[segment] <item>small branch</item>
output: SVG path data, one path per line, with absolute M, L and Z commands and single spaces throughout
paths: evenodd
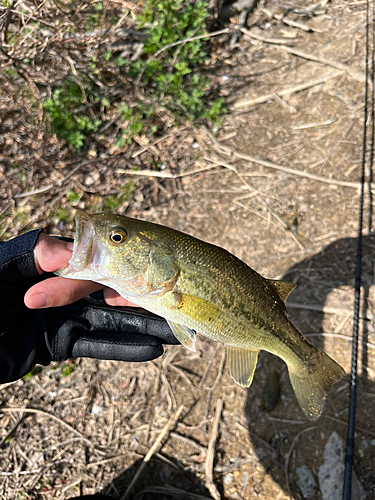
M 240 153 L 218 143 L 214 137 L 209 132 L 209 135 L 214 142 L 217 146 L 218 150 L 233 157 L 242 159 L 251 162 L 262 165 L 266 167 L 285 172 L 294 175 L 307 178 L 321 182 L 329 184 L 353 188 L 357 189 L 361 186 L 359 182 L 342 181 L 328 178 L 305 172 L 299 170 L 293 169 L 279 165 L 269 161 L 264 160 L 242 153 Z M 215 160 L 209 159 L 207 156 L 205 159 L 216 163 L 220 163 Z
M 223 346 L 219 346 L 222 347 L 222 356 L 216 379 L 213 385 L 209 390 L 207 397 L 207 400 L 205 412 L 204 416 L 206 420 L 208 416 L 211 403 L 212 397 L 222 377 L 225 363 L 226 355 L 226 351 L 224 347 Z
M 274 95 L 275 100 L 280 103 L 280 105 L 290 113 L 292 114 L 296 114 L 298 110 L 293 106 L 291 105 L 281 97 L 275 92 Z
M 305 337 L 318 337 L 333 338 L 337 338 L 345 340 L 349 342 L 353 342 L 353 338 L 349 336 L 333 332 L 323 332 L 321 333 L 314 333 L 304 334 Z M 375 349 L 375 344 L 369 343 L 367 342 L 363 344 L 365 345 L 371 349 Z
M 81 168 L 88 165 L 99 162 L 105 160 L 101 157 L 95 159 L 81 162 L 72 169 L 64 178 L 57 181 L 53 184 L 48 185 L 35 190 L 29 191 L 12 196 L 16 199 L 43 193 L 47 192 L 55 187 L 61 187 L 65 181 L 69 179 L 73 175 Z
M 186 172 L 183 172 L 179 174 L 174 174 L 170 172 L 157 171 L 145 169 L 143 170 L 118 169 L 116 169 L 116 173 L 139 176 L 155 177 L 160 178 L 166 178 L 175 179 L 192 175 L 206 171 L 212 169 L 216 167 L 216 165 L 212 165 L 205 167 Z
M 0 408 L 0 412 L 22 412 L 32 414 L 37 414 L 49 417 L 50 419 L 54 420 L 60 424 L 65 427 L 70 431 L 79 436 L 88 446 L 92 447 L 94 446 L 91 441 L 84 436 L 77 430 L 73 427 L 61 419 L 52 414 L 42 410 L 30 408 L 10 407 L 12 408 L 6 407 Z
M 317 426 L 313 426 L 304 429 L 297 434 L 293 440 L 287 455 L 285 463 L 285 472 L 287 491 L 290 497 L 291 497 L 290 487 L 289 480 L 289 463 L 292 453 L 292 452 L 297 441 L 301 435 L 309 431 L 313 430 L 317 428 Z
M 267 43 L 271 44 L 284 45 L 287 43 L 288 39 L 286 38 L 276 39 L 264 37 L 263 36 L 253 32 L 244 28 L 240 28 L 240 31 L 245 35 L 253 39 Z
M 330 314 L 345 315 L 348 313 L 348 309 L 343 307 L 332 307 L 310 304 L 305 304 L 287 301 L 287 308 L 296 309 L 300 309 L 310 311 L 318 312 L 324 314 Z
M 188 43 L 197 40 L 217 36 L 221 34 L 229 33 L 231 30 L 228 28 L 222 30 L 197 36 L 189 37 L 183 40 L 176 41 L 161 48 L 151 55 L 147 61 L 145 65 L 139 74 L 136 80 L 136 85 L 140 85 L 139 84 L 146 68 L 149 65 L 151 61 L 155 59 L 164 51 L 179 45 Z
M 216 486 L 213 481 L 213 468 L 214 460 L 215 446 L 218 435 L 219 425 L 222 411 L 223 407 L 223 398 L 217 400 L 217 402 L 213 425 L 207 451 L 207 456 L 205 466 L 206 481 L 206 485 L 212 497 L 216 500 L 220 500 L 221 496 Z
M 160 449 L 162 441 L 165 437 L 176 424 L 185 406 L 181 405 L 176 412 L 170 419 L 166 425 L 163 429 L 154 443 L 144 458 L 140 466 L 120 500 L 125 500 L 128 496 L 129 493 L 138 479 L 139 475 L 155 453 Z
M 17 0 L 12 0 L 7 9 L 7 13 L 6 14 L 4 23 L 3 28 L 3 34 L 4 44 L 7 45 L 8 43 L 8 28 L 11 21 L 11 15 L 13 7 Z
M 325 418 L 326 418 L 337 423 L 339 423 L 345 426 L 348 426 L 348 422 L 344 421 L 341 420 L 335 417 L 329 416 L 331 415 L 326 415 Z M 356 431 L 359 431 L 366 434 L 373 436 L 375 436 L 375 432 L 356 425 Z
M 54 184 L 50 184 L 48 185 L 35 190 L 31 191 L 24 192 L 13 196 L 13 198 L 17 199 L 26 197 L 47 192 L 52 189 L 55 185 Z
M 264 199 L 263 200 L 264 195 L 254 188 L 247 183 L 243 176 L 239 173 L 235 167 L 229 164 L 219 161 L 214 160 L 207 157 L 203 157 L 203 159 L 217 164 L 223 166 L 228 169 L 234 172 L 249 190 L 251 192 L 251 196 L 256 196 L 267 211 L 275 217 L 280 223 L 283 229 L 288 230 L 289 228 L 283 219 L 266 203 Z M 292 238 L 299 247 L 303 250 L 303 245 L 299 242 L 293 233 L 289 231 L 289 233 Z M 236 200 L 233 202 L 246 209 L 247 208 Z
M 297 50 L 291 47 L 284 45 L 280 45 L 279 47 L 288 53 L 304 59 L 312 61 L 317 62 L 324 65 L 333 67 L 340 70 L 344 72 L 356 80 L 360 82 L 364 82 L 366 78 L 365 74 L 357 71 L 349 67 L 344 64 L 317 56 Z
M 274 91 L 274 92 L 255 98 L 247 99 L 238 101 L 234 103 L 233 108 L 236 109 L 247 107 L 266 102 L 274 98 L 275 91 L 279 97 L 290 95 L 294 93 L 299 92 L 308 88 L 319 85 L 325 83 L 331 79 L 335 78 L 343 74 L 342 70 L 338 72 L 332 73 L 321 78 L 309 80 L 303 83 L 290 87 Z
M 266 9 L 262 9 L 265 14 L 271 19 L 273 18 L 280 21 L 289 26 L 297 28 L 302 30 L 306 32 L 316 31 L 318 31 L 314 29 L 303 23 L 301 23 L 291 20 L 287 18 L 282 14 L 273 13 L 270 11 Z
M 189 37 L 183 40 L 177 41 L 167 45 L 161 48 L 153 54 L 153 58 L 155 58 L 162 53 L 162 52 L 178 45 L 185 44 L 189 42 L 197 40 L 211 37 L 216 36 L 223 34 L 228 33 L 231 31 L 229 28 L 225 28 L 225 29 L 214 32 L 192 37 Z

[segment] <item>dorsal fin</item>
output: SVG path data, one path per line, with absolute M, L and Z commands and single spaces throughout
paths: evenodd
M 286 301 L 290 293 L 294 290 L 296 286 L 294 283 L 286 282 L 279 280 L 277 280 L 267 279 L 268 282 L 275 287 L 279 295 L 284 302 Z

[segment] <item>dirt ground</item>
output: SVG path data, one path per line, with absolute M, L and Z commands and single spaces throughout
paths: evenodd
M 317 483 L 312 499 L 321 499 L 318 476 L 325 444 L 333 431 L 346 440 L 359 196 L 364 99 L 365 3 L 336 0 L 318 3 L 300 0 L 298 6 L 261 0 L 250 15 L 246 28 L 252 35 L 242 33 L 234 47 L 218 43 L 212 68 L 229 111 L 219 129 L 211 130 L 204 126 L 174 131 L 158 144 L 142 146 L 134 160 L 146 170 L 148 154 L 157 157 L 174 178 L 125 174 L 122 159 L 85 165 L 45 196 L 43 204 L 73 210 L 64 196 L 73 184 L 83 191 L 85 207 L 90 211 L 90 199 L 101 184 L 112 182 L 135 182 L 133 197 L 120 208 L 122 213 L 171 226 L 229 250 L 267 278 L 282 278 L 297 284 L 287 303 L 291 318 L 312 343 L 318 345 L 342 365 L 348 374 L 329 394 L 323 416 L 314 423 L 307 420 L 296 402 L 283 361 L 262 352 L 252 386 L 247 390 L 236 385 L 228 374 L 223 347 L 199 336 L 196 354 L 176 346 L 166 348 L 163 358 L 140 365 L 83 359 L 47 367 L 29 378 L 0 388 L 0 499 L 62 499 L 101 491 L 121 499 L 145 456 L 171 418 L 178 417 L 150 461 L 146 463 L 127 498 L 215 498 L 207 469 L 213 453 L 213 482 L 221 499 L 303 499 L 296 470 L 307 465 Z M 366 195 L 363 260 L 362 311 L 354 470 L 369 500 L 375 499 L 375 430 L 372 422 L 375 411 L 375 346 L 374 289 L 375 239 Z M 47 225 L 52 233 L 72 236 L 73 224 L 47 219 L 34 197 L 15 198 L 15 207 L 29 207 L 30 216 L 16 231 Z M 20 114 L 13 113 L 14 128 L 3 126 L 2 158 L 21 154 L 22 134 L 29 134 Z M 6 223 L 3 238 L 13 236 L 9 206 L 11 168 L 3 163 L 1 212 Z M 267 411 L 264 386 L 275 371 L 280 379 L 281 394 L 273 410 Z M 48 174 L 39 173 L 34 190 L 64 177 L 64 166 L 49 165 Z M 44 152 L 57 147 L 49 137 Z

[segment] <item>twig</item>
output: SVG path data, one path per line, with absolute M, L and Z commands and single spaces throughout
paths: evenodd
M 24 192 L 13 196 L 13 198 L 22 198 L 33 195 L 38 194 L 44 193 L 56 187 L 61 187 L 63 184 L 65 182 L 81 168 L 88 165 L 99 162 L 100 161 L 104 161 L 104 158 L 100 157 L 95 159 L 81 162 L 72 169 L 64 178 L 57 181 L 53 184 L 50 184 L 41 188 L 31 191 Z
M 292 424 L 292 425 L 296 424 L 306 424 L 306 420 L 295 420 L 279 418 L 270 416 L 271 415 L 267 415 L 267 418 L 272 421 L 283 423 Z
M 30 19 L 34 20 L 51 28 L 56 31 L 56 25 L 46 22 L 46 21 L 39 17 L 39 18 L 36 17 L 31 14 L 27 14 L 27 21 L 31 20 Z M 11 12 L 18 15 L 18 16 L 22 16 L 23 14 L 23 13 L 12 9 Z M 37 9 L 33 12 L 35 13 L 38 9 Z M 27 24 L 26 22 L 25 25 Z
M 146 151 L 148 151 L 148 146 L 145 146 L 141 145 L 141 149 L 140 149 L 132 154 L 131 157 L 133 159 L 135 158 L 141 154 Z M 154 141 L 153 142 L 151 146 L 155 146 L 161 142 L 170 138 L 172 134 L 167 134 L 163 136 Z M 185 130 L 186 128 L 187 127 L 183 127 L 181 131 Z
M 282 14 L 273 13 L 270 11 L 266 9 L 262 9 L 265 14 L 271 19 L 273 18 L 280 21 L 289 26 L 297 28 L 302 30 L 306 32 L 316 31 L 318 31 L 313 28 L 309 27 L 308 25 L 291 20 L 287 18 Z
M 328 165 L 331 158 L 334 157 L 338 149 L 341 145 L 341 144 L 348 136 L 351 132 L 358 121 L 357 118 L 354 118 L 342 135 L 336 143 L 330 148 L 329 153 L 321 167 L 320 167 L 322 171 L 324 171 L 326 166 Z
M 333 123 L 337 120 L 333 118 L 322 122 L 315 122 L 304 124 L 303 124 L 296 126 L 291 126 L 291 129 L 294 130 L 301 130 L 310 128 L 319 127 L 332 124 Z
M 180 440 L 196 448 L 201 452 L 205 452 L 206 450 L 206 448 L 198 443 L 192 439 L 185 436 L 181 435 L 176 432 L 172 432 L 171 431 L 170 436 Z
M 240 31 L 245 35 L 251 38 L 267 43 L 272 44 L 283 45 L 287 42 L 287 38 L 278 39 L 268 38 L 253 32 L 244 28 L 240 28 Z
M 214 361 L 216 357 L 216 355 L 221 346 L 220 344 L 217 344 L 214 352 L 209 362 L 198 386 L 198 390 L 201 390 L 206 381 L 209 372 Z
M 157 171 L 145 169 L 144 170 L 140 170 L 120 169 L 122 168 L 116 169 L 116 173 L 139 176 L 144 176 L 162 178 L 166 178 L 175 179 L 200 173 L 215 168 L 215 165 L 209 165 L 209 166 L 178 174 L 174 174 L 170 172 Z
M 349 309 L 345 308 L 335 307 L 323 306 L 311 304 L 310 305 L 292 302 L 287 302 L 287 308 L 307 310 L 321 313 L 328 314 L 347 315 Z M 361 314 L 359 318 L 368 321 L 371 320 L 365 316 Z
M 170 419 L 166 425 L 163 429 L 154 443 L 144 458 L 140 466 L 126 490 L 120 500 L 125 500 L 136 482 L 140 474 L 153 455 L 158 451 L 162 441 L 169 432 L 176 424 L 185 406 L 181 405 L 176 412 Z
M 4 44 L 7 45 L 8 43 L 8 29 L 11 19 L 12 16 L 11 15 L 13 7 L 17 0 L 12 0 L 7 9 L 7 14 L 6 12 L 5 20 L 3 26 L 3 34 Z
M 145 70 L 152 60 L 156 59 L 162 52 L 178 45 L 185 44 L 197 40 L 217 36 L 221 34 L 229 33 L 231 30 L 228 28 L 218 31 L 197 36 L 189 37 L 183 40 L 176 41 L 165 46 L 156 51 L 146 62 L 143 68 L 139 74 L 136 80 L 136 85 L 139 85 L 140 82 Z
M 325 306 L 310 304 L 305 304 L 287 301 L 287 308 L 307 310 L 310 311 L 318 312 L 324 314 L 331 314 L 346 315 L 348 312 L 347 308 L 339 307 L 333 307 Z
M 12 427 L 2 439 L 1 438 L 0 445 L 0 450 L 7 441 L 10 436 L 14 436 L 13 435 L 18 427 L 23 421 L 25 417 L 26 416 L 22 415 L 21 416 L 19 419 Z
M 287 101 L 283 99 L 275 92 L 274 95 L 275 100 L 280 103 L 281 106 L 285 109 L 292 114 L 293 114 L 297 113 L 298 109 L 291 105 L 287 102 Z
M 186 38 L 186 39 L 174 42 L 165 46 L 161 48 L 153 54 L 153 58 L 157 57 L 162 52 L 178 45 L 185 44 L 189 42 L 201 39 L 217 36 L 223 34 L 228 33 L 232 30 L 230 28 L 226 28 L 215 32 L 207 33 L 203 35 L 195 36 Z
M 285 51 L 291 54 L 304 59 L 313 61 L 324 65 L 333 67 L 340 70 L 344 72 L 356 80 L 360 82 L 365 82 L 366 75 L 355 70 L 349 67 L 344 64 L 317 56 L 297 50 L 291 47 L 284 45 L 278 46 Z
M 287 455 L 285 463 L 285 472 L 287 491 L 290 496 L 291 496 L 289 480 L 289 472 L 288 474 L 289 467 L 289 463 L 291 456 L 293 450 L 296 443 L 300 436 L 306 432 L 313 430 L 317 428 L 317 426 L 314 426 L 306 428 L 298 433 L 293 440 Z
M 323 332 L 321 333 L 314 333 L 304 334 L 305 337 L 325 337 L 330 338 L 330 337 L 342 339 L 347 341 L 352 342 L 352 337 L 337 333 L 331 332 Z M 365 344 L 368 348 L 373 349 L 375 349 L 375 344 L 370 343 L 366 342 Z
M 47 192 L 52 189 L 55 185 L 56 184 L 50 184 L 48 185 L 35 190 L 29 191 L 24 192 L 19 194 L 14 195 L 13 198 L 18 198 L 16 199 L 23 198 L 29 196 L 40 194 Z
M 69 430 L 79 436 L 88 446 L 92 447 L 94 446 L 89 439 L 84 436 L 77 430 L 69 424 L 52 414 L 42 410 L 31 408 L 11 407 L 13 408 L 5 407 L 0 408 L 0 412 L 22 412 L 32 414 L 38 414 L 49 417 L 68 429 Z
M 207 456 L 205 465 L 206 485 L 212 497 L 216 500 L 220 500 L 221 496 L 216 486 L 213 481 L 213 469 L 215 446 L 218 435 L 219 425 L 222 411 L 223 407 L 223 398 L 219 398 L 217 401 L 216 409 L 210 438 L 207 450 Z
M 205 412 L 205 418 L 207 418 L 209 413 L 210 406 L 213 394 L 221 379 L 223 374 L 224 365 L 225 365 L 226 354 L 226 350 L 221 345 L 222 349 L 222 356 L 216 379 L 213 385 L 210 389 L 207 396 L 207 400 Z
M 305 59 L 336 68 L 344 72 L 356 80 L 361 82 L 365 82 L 366 75 L 351 68 L 342 63 L 334 61 L 301 51 L 295 49 L 286 45 L 277 45 L 285 51 L 291 54 Z M 307 26 L 291 21 L 287 21 L 282 17 L 283 22 L 292 26 L 297 27 L 306 31 L 312 30 Z M 244 34 L 256 38 L 253 33 L 244 31 Z M 267 38 L 262 40 L 262 41 L 270 43 L 275 43 L 275 41 L 268 42 Z M 372 85 L 374 83 L 371 81 Z
M 348 424 L 348 423 L 339 419 L 335 417 L 329 416 L 331 415 L 326 415 L 325 418 L 326 418 L 340 424 L 347 426 Z M 365 429 L 356 425 L 356 431 L 360 431 L 360 432 L 368 434 L 368 435 L 375 436 L 375 432 L 370 430 Z
M 248 184 L 244 178 L 238 171 L 235 167 L 229 164 L 206 157 L 202 158 L 204 159 L 222 166 L 232 171 L 236 174 L 249 190 L 253 196 L 259 197 L 259 200 L 269 213 L 273 215 L 280 223 L 285 230 L 289 230 L 289 228 L 285 221 L 267 204 L 263 198 L 264 195 L 254 188 Z M 303 250 L 303 245 L 300 243 L 292 232 L 288 231 L 288 233 L 299 247 Z M 236 200 L 234 200 L 235 203 L 241 206 L 246 209 L 247 207 L 241 204 Z
M 262 165 L 266 167 L 285 172 L 294 175 L 307 178 L 321 182 L 329 184 L 336 185 L 358 189 L 360 186 L 359 182 L 342 181 L 328 178 L 320 176 L 306 172 L 282 166 L 269 161 L 260 159 L 246 154 L 235 151 L 223 145 L 218 143 L 214 137 L 209 133 L 210 137 L 218 147 L 218 150 L 231 156 L 237 158 L 243 159 L 247 161 Z M 205 159 L 216 163 L 220 163 L 215 160 L 206 157 Z
M 276 91 L 279 96 L 287 96 L 297 92 L 299 92 L 308 88 L 325 83 L 330 80 L 339 76 L 344 72 L 341 71 L 332 73 L 321 78 L 309 80 L 300 84 L 282 89 L 274 91 L 271 93 L 255 98 L 241 100 L 234 103 L 233 108 L 236 109 L 253 106 L 257 104 L 263 103 L 268 101 L 274 99 L 274 94 Z
M 127 452 L 123 454 L 121 454 L 98 461 L 94 462 L 91 462 L 86 465 L 87 468 L 96 467 L 119 459 L 123 459 L 132 455 L 138 458 L 142 458 L 142 455 L 136 452 L 127 450 Z

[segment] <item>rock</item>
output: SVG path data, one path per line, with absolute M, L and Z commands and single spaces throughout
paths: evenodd
M 342 500 L 345 465 L 345 444 L 343 440 L 336 432 L 332 432 L 325 446 L 323 456 L 323 464 L 319 467 L 318 476 L 322 500 Z M 352 474 L 352 483 L 351 500 L 365 500 L 366 494 L 353 469 Z
M 233 482 L 233 475 L 231 474 L 226 474 L 224 477 L 224 484 L 228 486 L 229 485 Z
M 84 179 L 84 184 L 89 187 L 89 186 L 98 185 L 100 182 L 100 175 L 98 171 L 94 170 L 92 170 Z
M 309 467 L 304 465 L 297 468 L 296 471 L 298 478 L 298 484 L 304 499 L 309 499 L 314 496 L 316 492 L 317 484 L 313 475 Z

